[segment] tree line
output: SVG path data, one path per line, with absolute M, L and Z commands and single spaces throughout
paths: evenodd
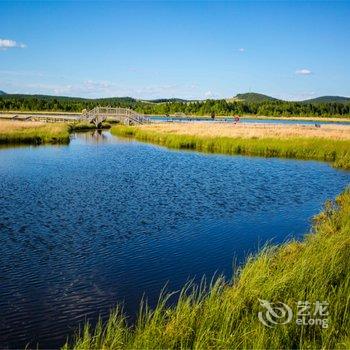
M 201 116 L 214 114 L 218 116 L 247 115 L 276 116 L 287 116 L 331 117 L 335 116 L 342 117 L 350 117 L 350 103 L 320 103 L 294 102 L 275 100 L 255 102 L 234 101 L 230 102 L 223 100 L 189 101 L 173 101 L 158 103 L 147 101 L 142 101 L 127 97 L 123 98 L 86 99 L 80 98 L 58 97 L 27 95 L 5 95 L 0 97 L 0 111 L 41 111 L 64 112 L 75 112 L 79 113 L 84 109 L 91 109 L 97 106 L 105 106 L 131 108 L 141 113 L 151 115 L 170 115 L 176 113 L 182 113 L 189 115 Z

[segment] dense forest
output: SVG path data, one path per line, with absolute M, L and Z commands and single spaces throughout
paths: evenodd
M 127 107 L 148 115 L 162 115 L 178 113 L 183 113 L 187 115 L 197 115 L 197 116 L 214 114 L 218 116 L 247 115 L 276 116 L 309 116 L 330 117 L 334 116 L 343 117 L 350 117 L 350 103 L 328 102 L 290 102 L 272 99 L 273 100 L 250 101 L 238 100 L 234 101 L 218 100 L 195 101 L 173 100 L 141 101 L 129 97 L 113 98 L 91 99 L 37 95 L 12 95 L 6 94 L 0 96 L 0 111 L 45 111 L 80 112 L 84 109 L 90 109 L 96 106 Z

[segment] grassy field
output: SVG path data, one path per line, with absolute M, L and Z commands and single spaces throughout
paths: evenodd
M 82 122 L 68 123 L 54 123 L 36 122 L 20 121 L 0 120 L 0 144 L 32 144 L 36 145 L 49 143 L 54 144 L 65 144 L 69 143 L 70 137 L 70 133 L 80 131 L 95 129 L 95 126 L 91 124 Z M 110 128 L 109 124 L 105 123 L 103 128 Z
M 315 138 L 325 138 L 335 140 L 350 140 L 350 125 L 323 125 L 319 129 L 313 126 L 296 124 L 287 125 L 275 124 L 266 124 L 258 123 L 244 124 L 208 123 L 204 122 L 190 123 L 158 123 L 142 125 L 141 129 L 162 133 L 182 135 L 189 135 L 209 137 L 214 137 L 249 138 L 287 138 L 296 137 Z
M 59 123 L 51 124 L 39 122 L 30 122 L 12 121 L 0 120 L 0 144 L 30 144 L 59 143 L 69 143 L 69 135 L 70 129 L 68 125 L 63 123 Z
M 71 343 L 67 344 L 64 348 L 85 349 L 248 349 L 290 349 L 294 348 L 315 349 L 350 349 L 350 341 L 350 193 L 349 188 L 333 202 L 327 202 L 323 211 L 315 218 L 312 230 L 302 242 L 292 241 L 281 246 L 266 248 L 257 256 L 249 258 L 243 267 L 237 270 L 232 283 L 219 278 L 206 287 L 204 283 L 199 286 L 187 285 L 178 295 L 178 301 L 174 306 L 166 305 L 170 295 L 163 295 L 156 308 L 152 310 L 146 306 L 141 306 L 138 320 L 133 328 L 128 326 L 120 308 L 113 313 L 106 324 L 99 323 L 94 330 L 87 324 L 82 333 Z M 258 312 L 266 312 L 259 299 L 271 302 L 283 302 L 293 310 L 293 316 L 289 323 L 275 325 L 270 328 L 259 322 Z M 325 302 L 329 305 L 325 311 L 326 315 L 298 317 L 297 302 L 310 302 L 312 315 L 317 302 Z M 322 321 L 325 326 L 320 322 L 316 325 L 308 324 L 308 319 L 314 317 Z M 297 318 L 307 325 L 297 324 Z
M 288 117 L 280 116 L 282 117 L 263 116 L 247 115 L 243 115 L 242 118 L 245 119 L 255 119 L 282 120 L 302 121 L 329 122 L 342 122 L 349 123 L 350 125 L 350 118 L 342 117 L 298 117 L 292 116 Z
M 350 169 L 350 127 L 338 125 L 323 125 L 320 129 L 310 126 L 262 124 L 244 124 L 232 125 L 224 123 L 209 124 L 205 123 L 180 123 L 164 124 L 143 125 L 135 127 L 121 126 L 112 127 L 111 132 L 116 135 L 135 138 L 141 141 L 151 142 L 171 148 L 182 149 L 190 149 L 207 152 L 229 154 L 238 154 L 255 156 L 278 157 L 319 160 L 332 162 L 335 167 Z

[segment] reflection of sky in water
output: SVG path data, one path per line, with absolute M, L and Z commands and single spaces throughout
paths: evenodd
M 153 304 L 166 281 L 170 290 L 178 289 L 190 278 L 199 278 L 204 274 L 210 277 L 217 271 L 230 275 L 234 257 L 241 262 L 248 253 L 256 250 L 268 241 L 279 242 L 293 236 L 300 237 L 309 227 L 310 217 L 319 211 L 324 201 L 340 192 L 350 180 L 350 173 L 333 169 L 325 163 L 288 160 L 209 155 L 192 152 L 171 151 L 155 146 L 114 138 L 108 132 L 76 134 L 69 146 L 21 147 L 0 150 L 0 250 L 0 311 L 0 345 L 24 346 L 28 341 L 39 342 L 46 347 L 59 345 L 87 318 L 95 320 L 100 313 L 104 317 L 117 302 L 125 301 L 125 309 L 132 316 L 144 292 Z

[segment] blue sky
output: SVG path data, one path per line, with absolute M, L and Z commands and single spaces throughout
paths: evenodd
M 229 97 L 241 92 L 253 91 L 291 100 L 311 98 L 322 95 L 337 95 L 350 96 L 350 2 L 183 2 L 37 2 L 0 2 L 0 89 L 10 93 L 34 93 L 89 97 L 130 96 L 138 98 L 178 97 L 185 98 L 220 98 Z

